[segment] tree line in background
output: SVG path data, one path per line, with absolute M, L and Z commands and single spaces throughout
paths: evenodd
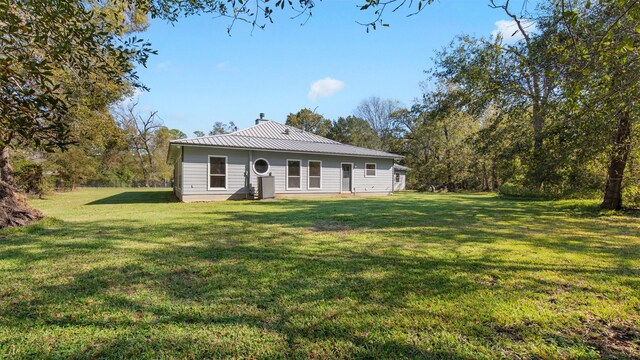
M 330 122 L 307 108 L 289 115 L 286 122 L 346 143 L 392 151 L 406 156 L 410 182 L 415 189 L 498 190 L 507 194 L 523 194 L 565 196 L 604 194 L 602 208 L 613 209 L 640 202 L 638 132 L 640 2 L 627 0 L 596 1 L 555 0 L 524 16 L 513 13 L 508 0 L 497 2 L 493 0 L 489 4 L 513 20 L 522 39 L 513 43 L 499 37 L 490 39 L 460 36 L 436 56 L 436 67 L 428 71 L 430 86 L 425 85 L 421 100 L 404 109 L 396 101 L 371 98 L 363 102 L 353 115 Z M 17 184 L 25 191 L 40 191 L 47 178 L 55 178 L 60 185 L 71 188 L 94 182 L 151 185 L 171 179 L 164 159 L 168 140 L 185 136 L 179 131 L 165 128 L 156 113 L 142 114 L 131 103 L 114 111 L 114 106 L 143 86 L 136 75 L 135 66 L 144 64 L 155 51 L 135 34 L 147 28 L 149 16 L 174 21 L 183 16 L 210 12 L 261 27 L 270 22 L 274 9 L 268 6 L 256 7 L 265 17 L 255 17 L 256 1 L 152 1 L 148 0 L 97 2 L 35 0 L 26 2 L 0 1 L 1 86 L 0 129 L 0 227 L 25 224 L 42 215 L 30 209 L 16 191 Z M 383 3 L 367 0 L 362 10 L 374 9 L 375 19 L 366 25 L 368 29 L 383 25 L 381 16 L 388 4 L 419 8 L 432 1 Z M 289 3 L 298 12 L 311 14 L 314 1 L 302 0 Z M 234 124 L 215 123 L 211 135 L 235 130 Z M 276 2 L 281 11 L 286 5 Z
M 602 208 L 611 209 L 640 205 L 640 149 L 638 145 L 640 84 L 640 3 L 632 1 L 558 1 L 543 5 L 526 17 L 516 15 L 506 2 L 490 1 L 490 5 L 513 20 L 521 41 L 508 41 L 500 36 L 493 38 L 458 37 L 435 56 L 435 67 L 427 71 L 429 82 L 424 82 L 422 97 L 408 108 L 401 108 L 393 101 L 374 98 L 364 101 L 357 109 L 355 118 L 342 118 L 333 122 L 308 115 L 308 109 L 289 116 L 286 122 L 346 143 L 371 147 L 404 155 L 404 163 L 412 169 L 408 174 L 410 186 L 418 190 L 446 189 L 450 191 L 461 190 L 499 191 L 504 194 L 555 197 L 602 197 Z M 352 128 L 358 128 L 358 139 L 352 138 Z

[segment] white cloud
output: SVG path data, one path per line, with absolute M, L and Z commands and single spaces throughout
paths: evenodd
M 308 98 L 313 101 L 320 97 L 326 97 L 331 96 L 344 88 L 345 84 L 343 81 L 338 80 L 328 77 L 325 78 L 312 83 L 308 94 Z
M 491 34 L 495 38 L 500 34 L 502 38 L 505 43 L 514 43 L 519 41 L 525 38 L 518 28 L 516 22 L 513 20 L 500 20 L 495 22 L 496 27 Z M 537 31 L 536 25 L 532 20 L 522 19 L 521 24 L 527 33 L 533 33 Z

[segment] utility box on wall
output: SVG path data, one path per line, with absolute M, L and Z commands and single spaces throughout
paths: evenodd
M 258 178 L 258 199 L 275 199 L 275 180 L 274 176 L 263 176 Z

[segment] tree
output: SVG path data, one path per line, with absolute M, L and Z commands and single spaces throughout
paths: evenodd
M 205 135 L 205 133 L 203 131 L 197 130 L 193 132 L 194 136 L 199 137 L 204 137 Z
M 65 87 L 64 74 L 71 72 L 79 79 L 88 79 L 83 85 L 90 86 L 95 78 L 106 78 L 113 84 L 135 83 L 137 79 L 133 63 L 144 64 L 148 56 L 153 52 L 146 43 L 124 36 L 130 29 L 130 18 L 114 17 L 118 12 L 126 10 L 124 5 L 114 11 L 97 3 L 90 5 L 77 1 L 52 1 L 35 0 L 24 2 L 5 2 L 1 4 L 0 19 L 0 46 L 3 50 L 0 56 L 0 84 L 2 88 L 0 114 L 0 205 L 5 209 L 0 216 L 0 226 L 25 224 L 38 218 L 38 214 L 20 201 L 15 193 L 12 168 L 10 162 L 10 149 L 29 148 L 51 151 L 56 148 L 67 148 L 71 143 L 69 136 L 71 119 L 69 109 L 77 99 L 73 97 L 72 88 Z M 129 15 L 136 12 L 127 7 Z
M 497 6 L 495 1 L 491 1 L 492 7 L 500 9 L 514 21 L 523 39 L 514 43 L 505 43 L 499 35 L 495 40 L 478 39 L 467 36 L 461 36 L 447 49 L 438 54 L 436 70 L 431 73 L 439 81 L 453 85 L 458 93 L 461 107 L 470 107 L 477 116 L 490 108 L 501 110 L 505 118 L 513 119 L 523 117 L 529 119 L 531 132 L 529 137 L 530 145 L 526 159 L 530 174 L 527 178 L 533 187 L 540 187 L 551 181 L 554 176 L 554 163 L 548 161 L 548 151 L 545 147 L 545 124 L 552 115 L 557 103 L 558 76 L 562 71 L 558 68 L 561 64 L 554 58 L 552 48 L 558 38 L 551 36 L 554 25 L 558 21 L 556 17 L 537 17 L 536 21 L 539 30 L 547 33 L 531 34 L 528 29 L 523 19 L 513 14 L 509 8 L 509 1 Z
M 183 139 L 187 138 L 187 135 L 185 133 L 178 129 L 169 129 L 169 136 L 172 140 L 175 139 Z
M 412 170 L 409 175 L 416 189 L 421 190 L 432 189 L 438 187 L 446 188 L 450 191 L 454 191 L 458 188 L 467 189 L 481 189 L 482 183 L 482 173 L 478 154 L 471 141 L 478 132 L 479 124 L 473 117 L 458 108 L 455 99 L 455 94 L 440 86 L 436 91 L 423 94 L 422 102 L 414 104 L 410 109 L 402 109 L 395 112 L 394 116 L 398 122 L 408 129 L 404 146 L 405 161 Z
M 157 111 L 151 111 L 147 114 L 143 116 L 136 109 L 137 103 L 133 102 L 116 111 L 116 117 L 121 127 L 126 133 L 128 143 L 136 158 L 143 180 L 144 186 L 149 186 L 152 174 L 156 172 L 156 163 L 153 156 L 156 144 L 154 141 L 155 133 L 162 125 L 157 115 Z
M 359 104 L 354 113 L 358 117 L 368 122 L 371 128 L 375 131 L 379 138 L 383 138 L 397 126 L 392 116 L 395 111 L 400 109 L 400 104 L 397 100 L 387 99 L 382 99 L 376 96 L 372 96 L 364 100 Z
M 213 129 L 209 132 L 209 136 L 224 134 L 230 133 L 236 131 L 237 131 L 237 127 L 234 122 L 231 121 L 227 124 L 223 124 L 225 123 L 219 121 L 214 123 Z
M 639 123 L 640 111 L 638 104 L 640 91 L 640 2 L 601 2 L 591 5 L 574 4 L 561 1 L 564 31 L 570 35 L 570 41 L 558 49 L 569 67 L 567 73 L 570 81 L 565 82 L 563 88 L 568 99 L 568 116 L 572 123 L 585 130 L 586 134 L 584 146 L 592 146 L 595 138 L 608 140 L 606 151 L 609 158 L 603 200 L 600 206 L 605 209 L 620 209 L 623 205 L 623 188 L 626 167 L 633 150 L 634 131 Z
M 381 148 L 380 140 L 375 132 L 371 127 L 368 122 L 363 119 L 352 116 L 347 116 L 346 118 L 342 117 L 333 122 L 329 132 L 327 135 L 328 138 L 339 142 L 356 146 L 372 148 Z
M 304 108 L 296 113 L 290 113 L 287 117 L 285 124 L 299 128 L 305 131 L 311 132 L 317 135 L 324 136 L 328 134 L 331 127 L 331 121 L 316 113 L 308 108 Z

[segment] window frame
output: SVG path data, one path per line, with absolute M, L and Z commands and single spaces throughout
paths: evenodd
M 285 188 L 287 191 L 290 190 L 295 190 L 299 191 L 302 190 L 302 163 L 301 159 L 286 159 L 285 170 L 286 179 L 285 182 Z M 290 187 L 289 184 L 289 162 L 291 161 L 296 161 L 299 163 L 300 173 L 297 177 L 299 178 L 299 185 L 296 189 L 296 187 Z
M 211 191 L 220 190 L 228 190 L 228 156 L 222 155 L 208 155 L 207 162 L 207 189 Z M 210 158 L 223 158 L 225 162 L 225 175 L 224 173 L 225 181 L 225 187 L 211 187 L 211 176 L 222 176 L 215 174 L 211 175 L 211 165 Z
M 364 174 L 365 177 L 377 177 L 377 163 L 373 162 L 374 163 L 368 162 L 370 163 L 365 163 Z M 367 174 L 368 168 L 367 170 L 367 165 L 374 165 L 374 173 L 373 175 L 369 175 Z
M 320 160 L 308 160 L 307 163 L 307 189 L 318 190 L 322 190 L 322 161 Z M 320 181 L 320 183 L 319 187 L 311 187 L 310 180 L 312 176 L 311 176 L 310 165 L 311 162 L 319 163 L 320 165 L 319 169 L 320 171 L 320 175 L 318 176 L 313 176 L 314 177 L 318 177 Z
M 402 182 L 400 181 L 401 179 L 401 174 L 398 172 L 397 172 L 393 175 L 395 175 L 395 182 L 396 184 Z
M 263 176 L 267 176 L 271 169 L 269 161 L 265 158 L 258 158 L 253 161 L 252 169 L 256 175 Z M 256 170 L 255 166 L 258 160 L 264 160 L 267 164 L 267 169 L 264 173 L 260 173 Z

